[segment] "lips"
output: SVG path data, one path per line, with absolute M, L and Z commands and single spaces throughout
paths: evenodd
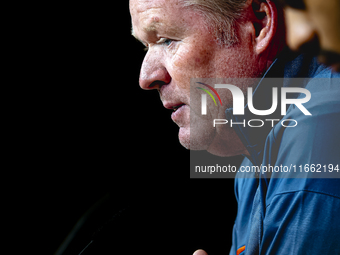
M 174 106 L 173 108 L 174 113 L 175 112 L 181 107 L 185 105 L 186 104 L 180 104 L 182 105 Z
M 172 120 L 176 123 L 178 124 L 183 122 L 186 115 L 186 109 L 188 105 L 184 104 L 186 103 L 176 101 L 178 102 L 164 102 L 164 107 L 168 109 L 173 111 L 171 115 Z
M 178 103 L 164 103 L 164 107 L 168 109 L 173 110 L 175 112 L 180 108 L 186 104 L 180 102 Z

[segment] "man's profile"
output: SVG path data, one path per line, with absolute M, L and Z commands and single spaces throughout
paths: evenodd
M 174 121 L 180 126 L 179 138 L 182 145 L 187 148 L 193 147 L 189 142 L 195 142 L 195 149 L 205 149 L 217 155 L 226 156 L 236 155 L 247 152 L 232 129 L 213 129 L 201 123 L 205 131 L 203 135 L 196 138 L 190 137 L 190 123 L 189 119 L 190 97 L 189 83 L 190 79 L 195 77 L 212 78 L 222 77 L 245 78 L 260 77 L 271 64 L 274 58 L 283 47 L 283 33 L 277 28 L 284 25 L 278 23 L 278 17 L 283 15 L 274 6 L 264 2 L 234 1 L 234 10 L 220 13 L 215 19 L 211 17 L 216 14 L 208 13 L 217 1 L 202 1 L 203 4 L 197 4 L 193 1 L 130 1 L 132 20 L 132 34 L 146 46 L 148 50 L 141 68 L 140 85 L 143 89 L 158 89 L 164 108 L 177 110 L 172 116 Z M 226 107 L 217 115 L 224 116 L 224 110 L 231 104 L 230 93 L 221 93 L 222 101 L 227 102 Z M 245 8 L 244 13 L 235 13 L 243 7 Z M 233 148 L 224 144 L 234 144 Z M 276 47 L 270 47 L 274 42 Z M 223 5 L 225 1 L 218 1 Z M 244 86 L 243 91 L 248 87 Z
M 164 107 L 172 111 L 172 119 L 179 127 L 179 141 L 186 148 L 192 150 L 205 150 L 216 155 L 226 157 L 240 155 L 245 155 L 241 168 L 246 169 L 251 166 L 286 169 L 295 167 L 295 173 L 301 169 L 308 174 L 298 178 L 293 174 L 285 178 L 278 172 L 262 172 L 254 174 L 251 178 L 235 178 L 235 193 L 238 203 L 238 212 L 233 232 L 233 244 L 229 254 L 340 254 L 340 243 L 336 236 L 340 229 L 340 185 L 338 172 L 340 161 L 340 140 L 337 129 L 340 124 L 340 93 L 339 74 L 320 64 L 313 56 L 292 54 L 285 47 L 285 27 L 282 7 L 272 0 L 130 0 L 130 11 L 132 19 L 132 34 L 148 49 L 141 68 L 139 82 L 142 89 L 158 91 Z M 273 111 L 269 117 L 258 117 L 245 104 L 245 115 L 233 115 L 233 101 L 231 92 L 226 89 L 217 89 L 222 103 L 220 107 L 212 107 L 213 101 L 208 102 L 208 113 L 205 119 L 197 108 L 197 100 L 192 97 L 190 83 L 194 78 L 227 80 L 234 79 L 237 87 L 246 95 L 248 88 L 252 88 L 254 102 L 260 102 L 263 110 L 271 108 L 272 88 L 299 88 L 293 98 L 303 100 L 304 96 L 301 89 L 311 92 L 311 100 L 305 100 L 306 114 L 293 104 L 284 110 L 284 115 L 279 111 Z M 317 166 L 332 173 L 332 179 L 326 176 L 310 175 Z M 233 126 L 225 125 L 212 125 L 213 119 L 226 119 L 238 124 Z M 255 127 L 248 122 L 254 119 L 258 121 L 272 120 L 273 125 Z M 290 127 L 279 123 L 292 120 L 300 124 Z M 273 84 L 267 82 L 269 78 L 286 78 Z M 204 254 L 204 251 L 197 251 L 195 255 Z
M 340 161 L 340 142 L 336 127 L 340 125 L 340 92 L 339 75 L 319 64 L 313 56 L 305 55 L 295 56 L 285 49 L 285 27 L 282 7 L 272 0 L 176 0 L 172 1 L 158 0 L 130 0 L 130 9 L 132 20 L 132 35 L 145 45 L 147 52 L 141 68 L 139 84 L 145 90 L 157 89 L 165 109 L 173 110 L 172 119 L 179 127 L 179 141 L 185 147 L 192 150 L 205 150 L 216 155 L 226 157 L 243 154 L 245 158 L 241 166 L 244 170 L 251 166 L 286 169 L 294 167 L 299 170 L 317 166 L 338 169 Z M 256 173 L 252 178 L 236 178 L 235 183 L 235 193 L 238 203 L 238 214 L 235 222 L 231 254 L 333 254 L 340 253 L 340 245 L 335 236 L 339 231 L 340 219 L 337 215 L 340 210 L 340 186 L 339 177 L 324 179 L 312 177 L 308 174 L 296 179 L 294 174 L 285 179 L 278 173 Z M 230 91 L 221 89 L 217 90 L 224 107 L 212 107 L 208 103 L 208 117 L 202 118 L 201 112 L 196 109 L 197 102 L 190 90 L 190 83 L 192 78 L 217 79 L 235 79 L 239 81 L 247 78 L 258 79 L 255 83 L 247 82 L 236 82 L 236 86 L 246 95 L 248 87 L 253 88 L 253 100 L 262 104 L 263 109 L 269 109 L 272 104 L 271 99 L 272 87 L 286 88 L 297 87 L 311 92 L 311 100 L 305 100 L 305 106 L 310 114 L 303 114 L 298 107 L 290 106 L 284 116 L 275 112 L 270 115 L 272 122 L 281 120 L 285 121 L 294 120 L 297 124 L 292 128 L 281 124 L 258 128 L 244 123 L 255 117 L 246 104 L 244 116 L 235 115 L 232 110 L 233 100 Z M 213 117 L 217 119 L 227 119 L 238 124 L 233 126 L 223 125 L 212 126 Z M 266 79 L 277 77 L 286 78 L 274 85 L 268 83 Z M 298 90 L 294 98 L 301 100 L 306 96 Z M 294 78 L 308 78 L 297 83 Z M 256 120 L 264 122 L 265 118 L 256 116 Z M 194 254 L 206 254 L 200 250 Z

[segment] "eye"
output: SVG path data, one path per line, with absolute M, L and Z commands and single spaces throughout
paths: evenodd
M 169 39 L 166 39 L 163 44 L 164 44 L 168 46 L 172 43 L 173 40 Z
M 158 43 L 156 44 L 162 44 L 168 46 L 174 41 L 174 40 L 166 38 L 162 38 L 156 42 Z

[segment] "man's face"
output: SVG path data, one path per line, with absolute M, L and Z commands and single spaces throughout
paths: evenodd
M 132 20 L 133 35 L 147 47 L 148 51 L 142 65 L 140 75 L 140 86 L 144 89 L 158 89 L 164 107 L 173 111 L 171 118 L 179 127 L 179 140 L 184 147 L 192 149 L 202 149 L 213 151 L 224 141 L 225 145 L 231 147 L 229 155 L 236 155 L 243 152 L 244 148 L 236 148 L 235 143 L 236 135 L 232 129 L 227 127 L 213 128 L 212 119 L 202 119 L 201 112 L 195 109 L 190 99 L 190 78 L 259 77 L 260 70 L 264 68 L 253 53 L 251 41 L 243 31 L 239 29 L 240 41 L 237 45 L 230 47 L 219 45 L 212 30 L 206 24 L 206 19 L 198 13 L 187 7 L 182 7 L 180 0 L 130 0 L 130 9 Z M 225 118 L 224 110 L 232 105 L 231 93 L 227 89 L 218 90 L 225 107 L 216 109 L 212 107 L 209 114 L 215 118 Z
M 323 63 L 332 66 L 334 70 L 340 72 L 340 0 L 283 0 L 287 5 L 285 9 L 287 28 L 287 40 L 288 46 L 294 50 L 300 50 L 313 51 L 313 53 L 318 54 L 319 52 L 319 60 Z

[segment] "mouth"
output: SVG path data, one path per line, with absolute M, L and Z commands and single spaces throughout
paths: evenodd
M 165 108 L 171 110 L 175 112 L 183 106 L 185 105 L 185 104 L 181 102 L 175 103 L 173 103 L 165 102 L 164 105 Z
M 189 106 L 182 102 L 164 102 L 164 107 L 167 109 L 172 110 L 172 112 L 171 117 L 174 122 L 178 124 L 179 123 L 180 123 L 186 118 L 186 114 L 187 106 Z
M 172 110 L 171 119 L 178 125 L 180 125 L 187 122 L 188 115 L 189 105 L 186 104 L 180 101 L 173 101 L 171 102 L 167 101 L 163 101 L 163 104 L 166 109 L 171 110 Z
M 175 112 L 180 108 L 186 104 L 181 104 L 179 105 L 174 106 L 173 105 L 172 110 Z

